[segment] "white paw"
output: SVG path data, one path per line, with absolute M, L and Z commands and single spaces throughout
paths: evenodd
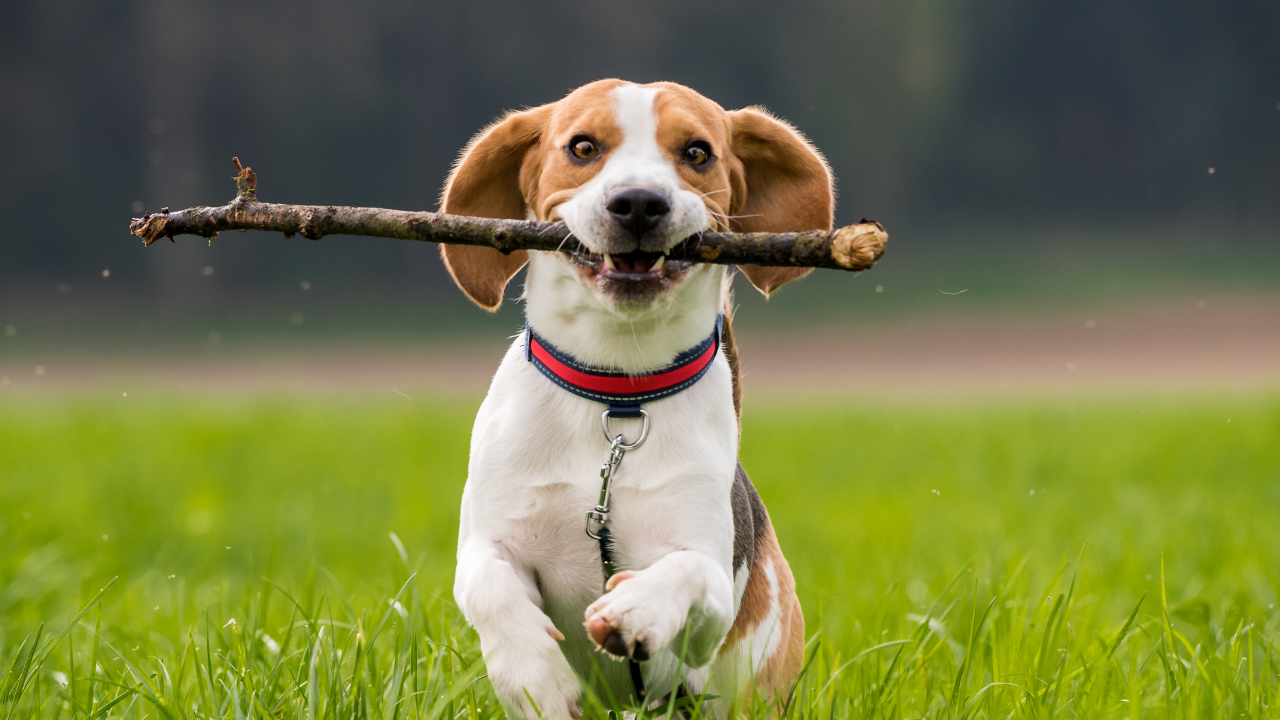
M 612 576 L 605 588 L 609 591 L 587 608 L 584 622 L 590 636 L 597 646 L 619 659 L 626 658 L 646 660 L 673 641 L 685 623 L 689 609 L 675 600 L 669 590 L 658 586 L 644 571 L 635 572 L 625 571 Z
M 498 638 L 491 644 L 482 642 L 483 655 L 490 682 L 509 717 L 518 720 L 555 720 L 577 720 L 582 713 L 579 704 L 580 684 L 556 642 L 553 634 L 560 635 L 553 627 L 544 633 L 538 633 L 522 638 Z

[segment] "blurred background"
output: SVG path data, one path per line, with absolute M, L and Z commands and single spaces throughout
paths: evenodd
M 8 2 L 0 10 L 0 149 L 10 169 L 0 177 L 0 369 L 12 389 L 124 382 L 145 354 L 166 356 L 145 374 L 188 385 L 273 383 L 482 386 L 520 312 L 512 302 L 495 318 L 472 308 L 448 280 L 432 245 L 330 236 L 319 242 L 248 234 L 144 248 L 126 232 L 128 219 L 147 211 L 226 202 L 233 194 L 232 155 L 255 167 L 267 201 L 432 209 L 451 162 L 472 134 L 505 110 L 555 101 L 576 86 L 603 77 L 681 81 L 731 109 L 758 103 L 798 125 L 830 159 L 839 182 L 838 222 L 877 218 L 891 231 L 883 263 L 859 278 L 822 271 L 764 305 L 746 285 L 738 286 L 748 365 L 760 388 L 844 377 L 852 364 L 885 386 L 1167 382 L 1251 383 L 1276 378 L 1280 307 L 1280 5 L 1262 0 L 1225 3 L 1081 0 L 1073 3 L 904 0 L 658 3 L 639 8 L 580 2 L 327 2 L 300 8 L 292 2 Z M 787 369 L 799 342 L 824 371 L 798 378 Z

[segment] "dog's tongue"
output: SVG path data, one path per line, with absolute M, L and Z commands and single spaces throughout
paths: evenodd
M 636 252 L 609 256 L 614 271 L 623 274 L 644 274 L 651 273 L 654 265 L 661 255 L 656 253 Z
M 647 272 L 653 264 L 653 259 L 646 259 L 635 256 L 622 255 L 613 257 L 614 266 L 618 272 L 627 273 L 640 273 Z

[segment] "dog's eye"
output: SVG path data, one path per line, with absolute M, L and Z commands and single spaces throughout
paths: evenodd
M 569 149 L 573 156 L 582 160 L 589 160 L 597 155 L 598 149 L 596 145 L 591 139 L 584 136 L 576 136 L 569 142 Z
M 710 147 L 705 141 L 693 141 L 685 150 L 683 154 L 683 160 L 691 165 L 698 166 L 704 165 L 711 158 Z

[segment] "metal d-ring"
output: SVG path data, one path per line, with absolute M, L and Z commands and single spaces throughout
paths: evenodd
M 637 448 L 646 440 L 649 429 L 649 415 L 645 409 L 641 408 L 639 410 L 643 421 L 642 428 L 639 438 L 633 443 L 626 445 L 625 440 L 618 446 L 623 450 L 629 451 Z M 610 415 L 610 410 L 606 409 L 602 415 L 602 424 L 605 437 L 610 443 L 614 442 L 615 437 L 621 438 L 621 435 L 615 436 L 611 433 L 609 425 Z

